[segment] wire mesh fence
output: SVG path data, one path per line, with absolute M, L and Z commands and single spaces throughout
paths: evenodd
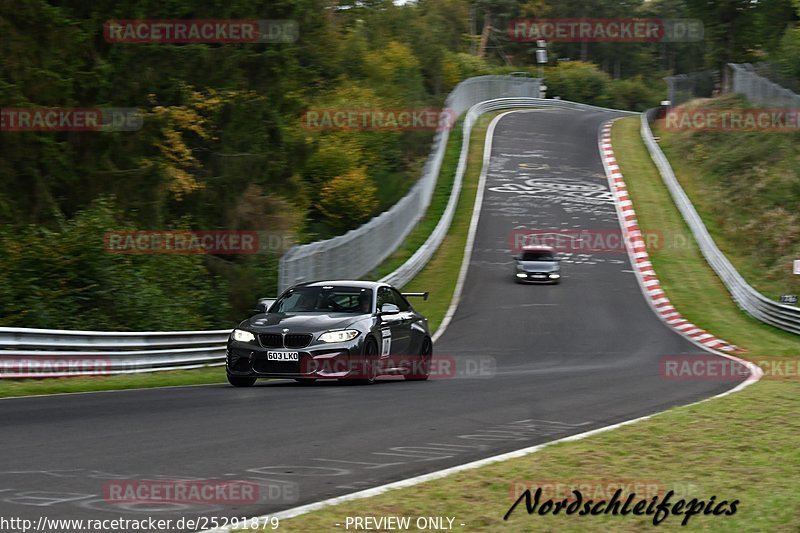
M 672 106 L 678 106 L 694 98 L 708 98 L 718 95 L 721 89 L 719 72 L 715 70 L 702 71 L 686 74 L 681 74 L 664 78 L 668 86 L 668 99 Z
M 800 85 L 797 80 L 788 79 L 772 66 L 766 63 L 754 64 L 736 64 L 728 63 L 724 84 L 719 71 L 709 70 L 666 77 L 670 106 L 678 106 L 696 98 L 709 98 L 724 93 L 734 93 L 743 95 L 752 104 L 774 107 L 800 107 L 800 96 L 791 90 Z
M 763 64 L 759 66 L 748 64 L 728 64 L 732 74 L 731 91 L 745 96 L 749 102 L 760 105 L 776 107 L 800 107 L 800 95 L 774 82 L 762 75 L 772 73 L 777 76 L 774 70 Z M 785 83 L 790 84 L 790 80 Z

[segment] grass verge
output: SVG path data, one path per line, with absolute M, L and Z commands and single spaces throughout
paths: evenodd
M 660 144 L 683 188 L 689 196 L 719 248 L 748 282 L 763 294 L 775 300 L 783 294 L 798 294 L 800 290 L 800 276 L 792 275 L 792 261 L 800 256 L 800 148 L 800 132 L 740 131 L 697 131 L 691 128 L 675 131 L 663 128 L 663 120 L 654 123 L 654 134 L 660 136 Z M 740 95 L 727 95 L 719 98 L 692 101 L 681 107 L 720 110 L 740 109 L 748 105 Z
M 167 371 L 136 374 L 127 374 L 104 376 L 56 378 L 11 380 L 7 379 L 0 381 L 0 398 L 5 397 L 67 393 L 149 388 L 220 383 L 227 383 L 224 368 L 218 366 L 195 369 Z
M 800 380 L 772 380 L 768 378 L 739 393 L 692 406 L 672 409 L 651 419 L 579 441 L 554 445 L 528 457 L 510 460 L 366 499 L 349 502 L 281 522 L 282 531 L 330 531 L 350 516 L 454 516 L 458 531 L 638 531 L 653 526 L 652 516 L 552 516 L 528 515 L 522 505 L 505 522 L 502 518 L 513 502 L 510 494 L 511 484 L 524 479 L 536 486 L 535 480 L 617 480 L 616 487 L 625 482 L 655 481 L 666 490 L 673 488 L 687 498 L 739 500 L 737 511 L 733 516 L 700 515 L 689 518 L 689 528 L 711 531 L 798 531 L 800 523 L 796 502 L 800 489 L 800 423 L 795 415 L 800 405 Z M 777 330 L 743 316 L 697 251 L 668 247 L 651 251 L 654 265 L 668 295 L 680 312 L 700 325 L 755 354 L 794 356 L 796 365 L 797 341 Z M 643 229 L 688 233 L 638 134 L 638 116 L 618 121 L 613 130 L 614 148 Z M 660 524 L 659 530 L 687 530 L 680 525 L 683 517 L 671 515 Z M 469 209 L 470 201 L 459 205 L 459 216 Z M 434 261 L 429 269 L 444 268 Z M 458 268 L 449 264 L 447 271 L 457 272 Z
M 672 303 L 687 320 L 725 340 L 763 355 L 798 355 L 797 336 L 765 324 L 739 311 L 731 300 L 726 288 L 706 262 L 689 229 L 673 202 L 639 134 L 638 118 L 616 122 L 614 128 L 613 147 L 632 198 L 640 226 L 645 233 L 664 236 L 662 245 L 648 250 L 651 261 L 663 287 Z

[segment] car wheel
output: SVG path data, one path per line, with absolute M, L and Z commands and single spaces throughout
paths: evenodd
M 415 367 L 410 374 L 403 375 L 406 380 L 417 381 L 427 380 L 430 374 L 432 358 L 432 343 L 430 338 L 426 337 L 423 341 L 420 353 L 420 370 L 418 373 Z
M 257 378 L 253 377 L 241 376 L 234 376 L 228 375 L 227 377 L 230 384 L 236 387 L 248 387 L 252 386 L 256 382 Z
M 377 377 L 377 367 L 376 362 L 378 358 L 378 352 L 377 345 L 374 339 L 370 338 L 366 340 L 364 352 L 364 365 L 365 377 L 359 380 L 360 383 L 365 384 L 374 384 Z

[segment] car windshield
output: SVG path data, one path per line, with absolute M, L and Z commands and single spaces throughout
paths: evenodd
M 555 261 L 555 256 L 552 252 L 548 251 L 527 251 L 522 254 L 521 261 Z
M 302 313 L 326 312 L 362 314 L 372 312 L 372 291 L 366 288 L 342 286 L 315 286 L 311 287 L 299 287 L 292 289 L 284 295 L 271 307 L 270 312 L 289 314 Z

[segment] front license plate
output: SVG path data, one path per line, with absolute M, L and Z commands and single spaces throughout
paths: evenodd
M 535 274 L 531 277 L 538 278 L 544 278 L 547 277 L 543 274 Z
M 287 352 L 271 351 L 267 351 L 267 361 L 299 361 L 299 352 Z

